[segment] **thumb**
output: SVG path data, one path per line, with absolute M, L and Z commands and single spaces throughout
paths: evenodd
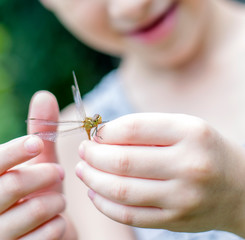
M 30 103 L 29 110 L 28 119 L 30 118 L 34 118 L 55 121 L 57 121 L 59 116 L 59 109 L 57 101 L 54 95 L 49 92 L 45 91 L 40 91 L 33 95 Z M 34 159 L 32 160 L 36 163 L 45 162 L 52 162 L 56 163 L 57 161 L 55 147 L 55 143 L 48 141 L 44 141 L 44 148 L 42 153 Z M 56 131 L 57 126 L 47 126 L 35 124 L 31 124 L 31 121 L 27 121 L 28 126 L 27 126 L 29 135 L 37 132 Z

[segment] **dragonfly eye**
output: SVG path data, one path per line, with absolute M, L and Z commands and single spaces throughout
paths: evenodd
M 99 114 L 95 114 L 92 118 L 92 121 L 97 121 L 100 116 Z
M 102 122 L 102 118 L 99 114 L 98 120 L 98 124 L 101 124 Z
M 102 123 L 102 118 L 99 114 L 95 114 L 92 119 L 92 121 L 99 123 L 98 124 Z

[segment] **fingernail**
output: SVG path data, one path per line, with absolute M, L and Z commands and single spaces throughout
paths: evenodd
M 83 175 L 84 164 L 81 162 L 79 162 L 76 167 L 76 174 L 81 180 Z
M 65 175 L 63 168 L 58 164 L 54 164 L 55 168 L 56 167 L 59 172 L 59 173 L 61 180 L 63 180 Z
M 84 143 L 80 144 L 79 149 L 79 154 L 82 159 L 84 159 L 84 148 L 83 144 Z
M 40 152 L 41 150 L 41 142 L 39 138 L 35 136 L 33 136 L 33 135 L 29 137 L 24 143 L 24 148 L 25 148 L 28 153 L 29 151 L 29 153 L 34 155 Z
M 91 189 L 89 189 L 88 192 L 88 197 L 93 201 L 96 194 L 96 192 Z

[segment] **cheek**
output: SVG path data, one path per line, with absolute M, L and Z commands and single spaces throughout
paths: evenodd
M 177 27 L 175 32 L 168 41 L 155 47 L 149 48 L 141 48 L 137 46 L 134 46 L 130 49 L 133 51 L 137 51 L 137 55 L 148 64 L 153 66 L 156 68 L 173 68 L 178 67 L 182 65 L 187 64 L 197 55 L 201 48 L 205 32 L 204 24 L 202 20 L 197 20 L 195 14 L 189 14 L 185 11 L 179 15 L 179 23 Z
M 101 35 L 101 32 L 105 31 L 106 17 L 104 10 L 102 5 L 97 4 L 93 4 L 93 0 L 92 2 L 86 1 L 84 1 L 80 8 L 79 15 L 79 19 L 80 31 L 84 37 L 86 40 L 86 38 L 90 38 L 96 34 L 97 32 L 97 35 Z
M 204 4 L 197 4 L 200 0 L 195 0 L 195 2 L 191 1 L 186 1 L 186 4 L 182 4 L 179 12 L 176 29 L 173 35 L 165 45 L 162 45 L 161 50 L 156 53 L 155 61 L 160 65 L 167 67 L 173 67 L 185 64 L 192 60 L 200 50 L 202 46 L 203 41 L 207 32 L 207 28 L 208 18 L 206 10 L 204 8 Z
M 183 34 L 188 35 L 190 35 L 186 37 L 192 37 L 192 35 L 196 33 L 200 33 L 204 31 L 204 25 L 207 23 L 208 19 L 208 4 L 209 0 L 204 0 L 206 1 L 200 0 L 186 0 L 185 2 L 184 0 L 180 10 L 179 23 L 179 27 L 178 31 Z
M 94 4 L 92 0 L 91 2 L 87 1 L 83 5 L 80 12 L 79 20 L 80 24 L 79 29 L 82 40 L 88 45 L 100 51 L 114 55 L 119 55 L 122 51 L 121 38 L 112 28 L 109 23 L 108 19 L 108 15 L 105 7 L 103 2 Z
M 187 1 L 183 1 L 182 9 L 180 10 L 182 10 L 180 14 L 180 26 L 182 21 L 182 25 L 183 29 L 185 27 L 187 31 L 194 33 L 203 32 L 204 30 L 204 26 L 209 22 L 210 14 L 210 0 L 204 0 L 206 1 L 200 0 L 185 0 Z

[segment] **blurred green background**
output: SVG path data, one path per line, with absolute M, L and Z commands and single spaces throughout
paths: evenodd
M 26 126 L 25 121 L 28 111 L 28 106 L 31 96 L 37 91 L 43 89 L 51 91 L 57 98 L 61 109 L 72 102 L 71 84 L 73 83 L 72 71 L 75 70 L 80 86 L 81 94 L 88 92 L 99 80 L 104 74 L 114 67 L 116 60 L 89 49 L 73 37 L 58 21 L 53 14 L 44 9 L 38 1 L 0 0 L 0 143 L 22 135 L 26 133 Z
M 83 94 L 90 90 L 99 81 L 102 76 L 116 66 L 117 61 L 107 56 L 98 53 L 88 48 L 78 41 L 68 32 L 64 28 L 53 15 L 42 7 L 38 1 L 0 0 L 0 144 L 11 139 L 22 135 L 26 133 L 26 127 L 25 120 L 27 116 L 29 102 L 32 95 L 37 91 L 43 89 L 49 90 L 56 95 L 61 109 L 72 101 L 72 94 L 69 90 L 72 83 L 72 70 L 75 70 L 76 74 L 79 79 L 79 83 L 81 92 Z

